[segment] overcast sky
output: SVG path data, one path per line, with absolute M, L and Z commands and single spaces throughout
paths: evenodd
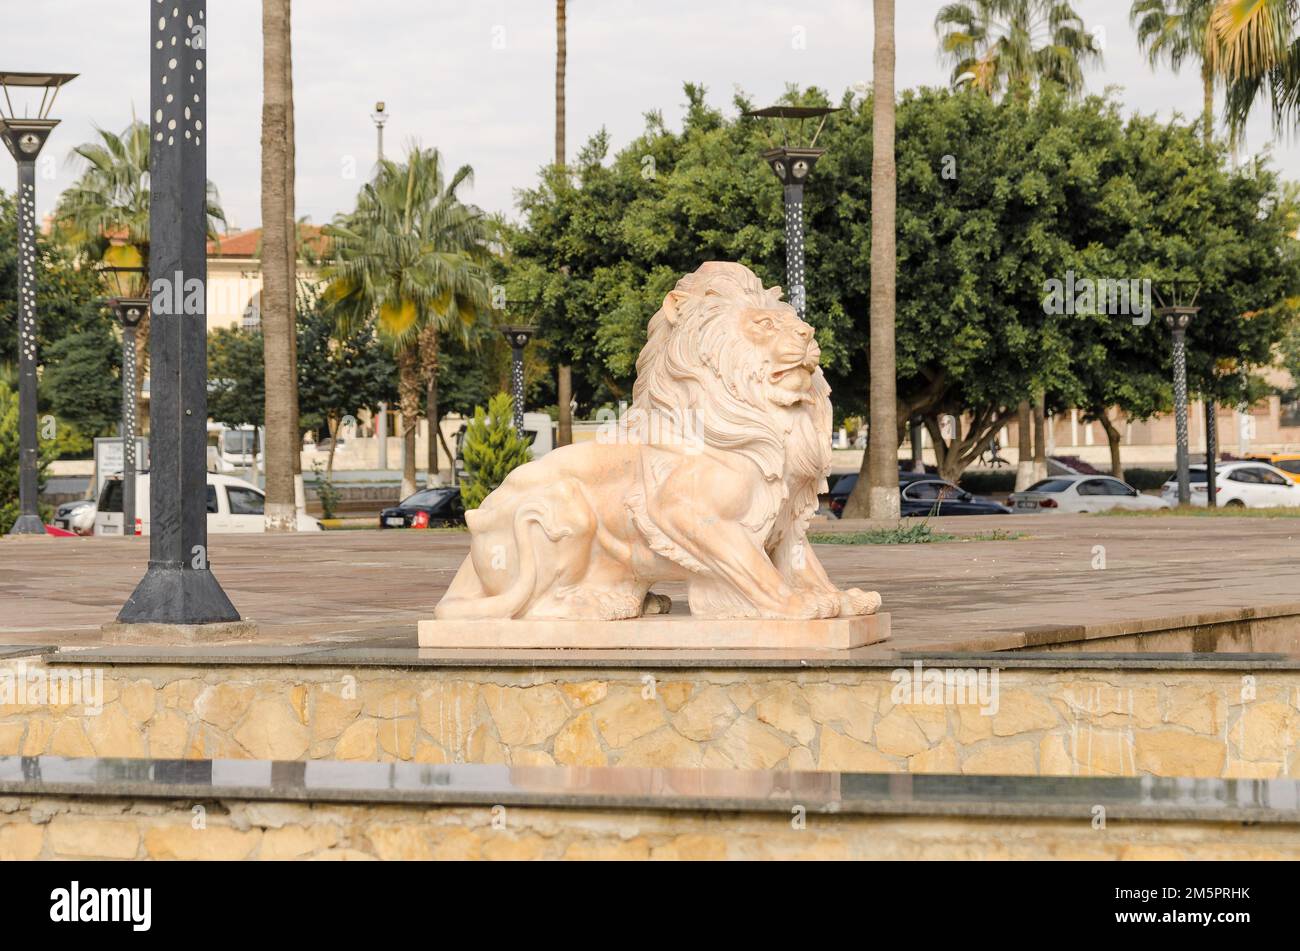
M 392 115 L 384 136 L 390 156 L 411 141 L 440 148 L 450 162 L 472 164 L 477 176 L 468 197 L 490 211 L 514 212 L 514 191 L 530 185 L 553 154 L 554 3 L 549 0 L 296 0 L 293 23 L 297 136 L 297 211 L 317 224 L 350 207 L 375 158 L 374 101 L 383 99 Z M 654 0 L 570 0 L 568 18 L 568 151 L 571 158 L 590 135 L 605 125 L 617 149 L 642 130 L 644 112 L 660 108 L 671 126 L 681 119 L 683 80 L 707 85 L 711 102 L 729 109 L 733 90 L 742 89 L 759 105 L 774 100 L 788 83 L 826 87 L 834 96 L 871 76 L 872 17 L 870 0 Z M 47 212 L 79 168 L 65 160 L 72 147 L 91 138 L 97 125 L 116 131 L 147 110 L 150 3 L 145 0 L 0 0 L 6 42 L 0 69 L 80 72 L 59 97 L 55 116 L 64 120 L 45 150 L 58 160 L 38 181 L 38 210 Z M 209 5 L 209 176 L 216 183 L 232 227 L 259 225 L 260 0 L 210 0 Z M 1199 111 L 1200 87 L 1196 69 L 1151 71 L 1140 54 L 1127 19 L 1128 0 L 1077 0 L 1086 24 L 1104 37 L 1105 65 L 1087 74 L 1089 91 L 1121 85 L 1127 110 L 1193 116 Z M 949 71 L 938 62 L 933 20 L 942 0 L 898 0 L 898 88 L 944 84 Z M 1275 159 L 1289 178 L 1300 178 L 1300 149 L 1284 140 L 1272 145 Z M 1268 147 L 1273 138 L 1267 115 L 1259 115 L 1248 130 L 1247 152 Z M 13 191 L 13 166 L 0 161 L 0 187 Z

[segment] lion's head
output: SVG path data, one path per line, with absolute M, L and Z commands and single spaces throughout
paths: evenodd
M 831 412 L 828 386 L 819 365 L 820 353 L 812 329 L 782 297 L 780 287 L 765 289 L 755 274 L 742 264 L 709 261 L 679 281 L 649 323 L 647 341 L 638 358 L 632 408 L 644 418 L 670 420 L 677 433 L 696 434 L 710 447 L 740 453 L 754 460 L 767 480 L 813 479 L 818 484 L 829 469 Z

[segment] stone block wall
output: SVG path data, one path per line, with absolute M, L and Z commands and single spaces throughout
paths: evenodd
M 532 765 L 612 765 L 935 773 L 1262 778 L 1300 775 L 1300 671 L 1265 670 L 1255 673 L 1212 669 L 1116 670 L 1014 668 L 1000 670 L 995 705 L 973 702 L 897 702 L 897 675 L 888 668 L 769 669 L 536 669 L 267 666 L 112 666 L 100 668 L 104 707 L 90 716 L 82 704 L 3 703 L 4 675 L 38 677 L 58 668 L 89 676 L 91 669 L 11 660 L 0 663 L 0 754 L 186 758 L 319 759 Z
M 190 801 L 0 796 L 0 860 L 65 859 L 361 860 L 384 859 L 1161 859 L 1235 860 L 1292 859 L 1300 858 L 1300 826 L 1202 822 L 1112 821 L 1096 829 L 1087 815 L 1071 819 L 992 819 L 967 817 L 808 815 L 804 828 L 780 813 L 699 813 L 666 811 L 394 805 L 341 805 L 230 800 Z

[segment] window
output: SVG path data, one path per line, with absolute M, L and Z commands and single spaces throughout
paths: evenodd
M 1099 496 L 1111 494 L 1107 486 L 1107 480 L 1094 479 L 1090 479 L 1079 484 L 1077 491 L 1078 495 L 1083 496 Z
M 941 498 L 940 491 L 943 487 L 941 483 L 928 481 L 915 483 L 907 487 L 904 493 L 908 499 L 918 501 L 936 501 Z
M 1235 470 L 1227 477 L 1232 481 L 1241 483 L 1258 484 L 1262 482 L 1258 474 L 1264 470 L 1253 467 L 1248 467 Z
M 121 513 L 123 504 L 123 486 L 121 481 L 116 479 L 106 481 L 97 507 L 99 512 L 112 513 Z
M 215 486 L 209 484 L 206 488 L 206 512 L 209 514 L 217 514 L 219 510 L 216 490 Z
M 250 515 L 259 516 L 264 514 L 264 502 L 262 494 L 254 490 L 230 485 L 227 489 L 227 495 L 231 515 Z
M 1284 486 L 1290 484 L 1291 480 L 1267 469 L 1256 469 L 1258 479 L 1262 484 L 1275 485 L 1280 485 Z
M 1105 494 L 1112 496 L 1131 496 L 1135 494 L 1133 489 L 1126 484 L 1116 479 L 1108 479 L 1103 481 L 1105 489 Z
M 251 430 L 226 430 L 220 435 L 221 450 L 228 453 L 247 454 L 253 452 L 256 434 Z
M 1052 493 L 1066 492 L 1073 483 L 1071 480 L 1059 479 L 1042 480 L 1032 485 L 1025 491 Z
M 1282 460 L 1276 463 L 1277 468 L 1281 469 L 1289 473 L 1300 474 L 1300 459 L 1292 459 L 1288 460 Z

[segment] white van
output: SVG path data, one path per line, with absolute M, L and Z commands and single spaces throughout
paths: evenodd
M 262 450 L 265 438 L 265 430 L 263 426 L 255 429 L 251 426 L 231 427 L 218 423 L 209 423 L 207 427 L 208 440 L 207 467 L 209 471 L 225 473 L 237 471 L 250 471 L 262 465 Z
M 207 526 L 209 534 L 232 533 L 257 533 L 265 531 L 264 508 L 264 495 L 261 489 L 242 479 L 214 473 L 207 473 Z M 118 475 L 106 479 L 97 506 L 94 535 L 122 535 L 122 481 Z M 149 473 L 141 473 L 136 476 L 136 535 L 149 535 Z M 298 531 L 321 531 L 321 524 L 313 517 L 299 513 Z

